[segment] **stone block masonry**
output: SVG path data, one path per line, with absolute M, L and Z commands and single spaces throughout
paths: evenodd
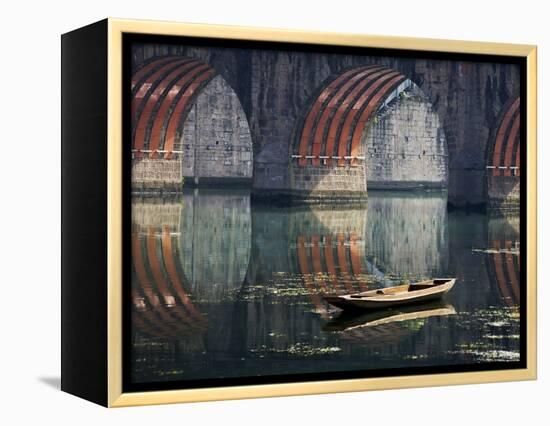
M 180 136 L 180 148 L 183 153 L 182 160 L 182 175 L 197 184 L 202 179 L 222 178 L 228 180 L 234 178 L 251 181 L 252 177 L 253 156 L 251 139 L 246 116 L 235 93 L 222 77 L 217 76 L 210 82 L 200 94 L 188 114 Z
M 514 176 L 494 176 L 490 175 L 487 177 L 488 181 L 488 201 L 489 213 L 494 216 L 501 216 L 518 215 L 520 210 L 520 181 L 518 177 Z
M 437 114 L 428 100 L 417 86 L 413 84 L 410 89 L 404 92 L 377 113 L 363 134 L 363 142 L 366 146 L 366 172 L 367 188 L 372 189 L 388 189 L 447 188 L 448 158 L 445 136 Z
M 133 192 L 160 192 L 164 191 L 169 192 L 176 192 L 181 189 L 182 181 L 182 164 L 180 159 L 177 157 L 169 160 L 165 159 L 154 159 L 144 158 L 132 160 L 131 185 Z
M 295 160 L 292 165 L 291 182 L 291 187 L 296 193 L 308 198 L 332 198 L 336 197 L 355 198 L 366 198 L 366 192 L 367 190 L 365 168 L 364 164 L 359 164 L 354 166 L 348 165 L 342 167 L 335 165 L 331 167 L 299 166 Z

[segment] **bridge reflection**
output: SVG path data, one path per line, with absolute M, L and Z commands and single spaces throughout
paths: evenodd
M 196 189 L 172 200 L 145 198 L 133 200 L 132 257 L 133 261 L 132 294 L 135 329 L 150 336 L 171 337 L 193 334 L 208 327 L 206 319 L 197 306 L 246 300 L 251 288 L 280 284 L 277 277 L 284 277 L 288 291 L 306 296 L 314 311 L 327 318 L 331 308 L 322 300 L 322 295 L 364 291 L 375 285 L 392 285 L 397 281 L 413 277 L 423 277 L 444 269 L 447 258 L 445 196 L 425 196 L 420 199 L 406 195 L 372 196 L 368 209 L 342 206 L 338 209 L 317 207 L 291 208 L 273 208 L 260 205 L 251 210 L 249 193 L 241 190 L 223 191 Z

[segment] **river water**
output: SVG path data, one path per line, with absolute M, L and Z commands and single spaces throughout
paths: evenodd
M 307 207 L 279 207 L 252 203 L 249 192 L 234 190 L 219 191 L 199 189 L 174 199 L 135 198 L 132 203 L 132 293 L 130 375 L 132 383 L 143 383 L 397 368 L 402 367 L 463 365 L 520 360 L 519 218 L 490 218 L 486 215 L 447 210 L 446 194 L 370 191 L 367 206 Z M 324 302 L 321 295 L 387 287 L 424 278 L 457 277 L 455 288 L 440 302 L 388 311 L 343 316 Z

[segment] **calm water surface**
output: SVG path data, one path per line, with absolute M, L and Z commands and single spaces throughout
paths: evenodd
M 462 364 L 519 360 L 519 218 L 495 219 L 479 214 L 446 211 L 446 195 L 371 191 L 367 207 L 309 208 L 288 208 L 251 204 L 249 192 L 200 190 L 172 199 L 134 199 L 132 209 L 132 323 L 131 378 L 134 383 L 316 372 Z M 322 295 L 385 287 L 436 276 L 457 276 L 457 285 L 440 303 L 345 317 L 322 301 Z

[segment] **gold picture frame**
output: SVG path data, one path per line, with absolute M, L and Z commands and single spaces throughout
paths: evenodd
M 109 18 L 105 22 L 107 34 L 107 125 L 106 170 L 107 174 L 106 205 L 106 270 L 107 282 L 106 309 L 107 317 L 106 341 L 107 397 L 104 405 L 112 407 L 283 396 L 404 388 L 482 383 L 536 379 L 537 363 L 536 285 L 537 277 L 536 257 L 537 245 L 536 229 L 537 213 L 536 191 L 537 179 L 536 141 L 537 117 L 537 46 L 527 45 L 348 34 L 246 27 L 116 19 Z M 122 379 L 122 329 L 123 195 L 123 89 L 123 59 L 122 48 L 123 34 L 134 34 L 212 38 L 257 41 L 394 49 L 437 52 L 511 56 L 525 58 L 527 70 L 527 160 L 527 283 L 526 287 L 527 321 L 527 349 L 526 368 L 502 370 L 465 372 L 287 383 L 124 393 Z

